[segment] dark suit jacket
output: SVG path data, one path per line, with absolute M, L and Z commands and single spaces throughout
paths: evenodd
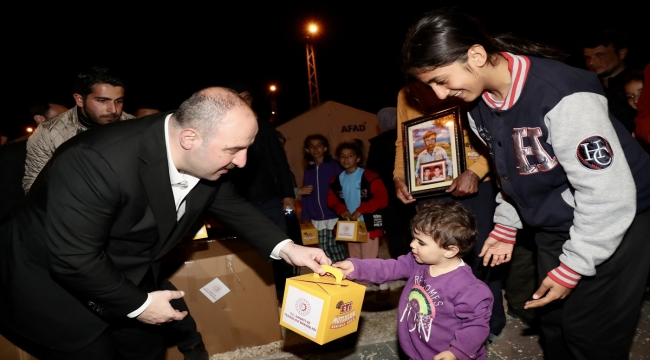
M 153 263 L 174 246 L 199 215 L 206 210 L 214 212 L 220 220 L 253 246 L 263 258 L 268 258 L 274 246 L 287 237 L 255 208 L 237 195 L 231 183 L 224 180 L 212 181 L 202 180 L 187 196 L 185 213 L 178 223 L 170 183 L 163 127 L 166 114 L 157 114 L 146 118 L 106 125 L 80 134 L 61 146 L 36 180 L 27 197 L 26 207 L 14 218 L 0 228 L 0 320 L 22 335 L 42 345 L 65 351 L 77 350 L 91 342 L 115 319 L 122 319 L 143 304 L 151 287 L 145 276 Z

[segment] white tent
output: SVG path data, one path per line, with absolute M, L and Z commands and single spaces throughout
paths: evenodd
M 366 156 L 369 145 L 368 140 L 380 133 L 376 115 L 332 101 L 326 101 L 276 128 L 287 138 L 285 148 L 290 167 L 296 178 L 299 186 L 301 185 L 303 176 L 305 163 L 303 154 L 305 153 L 303 146 L 304 140 L 310 134 L 322 134 L 328 139 L 330 146 L 330 153 L 334 156 L 336 147 L 340 142 L 355 139 L 361 139 L 364 143 L 364 152 Z

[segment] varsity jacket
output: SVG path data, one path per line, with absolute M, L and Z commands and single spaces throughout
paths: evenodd
M 365 224 L 369 234 L 369 238 L 375 238 L 382 235 L 383 219 L 382 210 L 388 206 L 388 194 L 386 189 L 378 174 L 365 168 L 361 179 L 360 190 L 361 202 L 356 211 L 364 216 Z M 341 184 L 338 176 L 331 178 L 330 188 L 328 196 L 328 204 L 339 216 L 347 210 Z
M 37 176 L 45 165 L 53 155 L 55 150 L 64 142 L 87 129 L 78 119 L 78 106 L 74 107 L 54 118 L 39 125 L 27 141 L 27 151 L 25 167 L 25 174 L 23 178 L 23 190 L 27 193 Z M 123 112 L 117 121 L 133 119 L 132 115 Z
M 609 258 L 618 246 L 636 214 L 650 209 L 650 159 L 621 123 L 609 115 L 606 96 L 596 75 L 552 60 L 505 54 L 513 77 L 512 87 L 503 104 L 496 104 L 487 92 L 473 103 L 469 113 L 470 126 L 488 146 L 498 174 L 502 191 L 497 197 L 498 204 L 494 219 L 497 225 L 491 236 L 502 241 L 514 240 L 514 228 L 521 228 L 520 215 L 529 224 L 549 232 L 569 232 L 570 240 L 565 242 L 560 260 L 561 266 L 548 274 L 553 280 L 567 287 L 575 287 L 581 276 L 592 276 L 596 274 L 595 267 Z

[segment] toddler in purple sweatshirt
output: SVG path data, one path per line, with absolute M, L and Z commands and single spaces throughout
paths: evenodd
M 343 271 L 344 277 L 365 282 L 383 283 L 401 279 L 407 279 L 398 307 L 398 335 L 400 344 L 405 353 L 412 359 L 454 360 L 485 359 L 486 353 L 484 343 L 488 336 L 493 297 L 488 287 L 474 276 L 470 267 L 460 259 L 472 249 L 477 235 L 476 222 L 473 214 L 456 202 L 441 202 L 433 201 L 426 204 L 423 208 L 411 221 L 413 239 L 410 245 L 413 252 L 395 259 L 349 259 L 332 265 Z

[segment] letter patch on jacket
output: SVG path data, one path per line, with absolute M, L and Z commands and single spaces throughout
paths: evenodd
M 533 128 L 514 128 L 512 134 L 515 157 L 518 163 L 518 170 L 520 175 L 525 175 L 537 173 L 540 171 L 544 172 L 549 171 L 558 165 L 558 161 L 555 157 L 551 157 L 544 149 L 539 140 L 543 133 L 539 127 Z M 529 139 L 530 146 L 524 145 L 524 139 Z M 528 157 L 534 157 L 535 163 L 531 164 Z
M 607 140 L 600 136 L 592 136 L 583 140 L 578 146 L 576 150 L 576 155 L 581 164 L 588 169 L 593 170 L 600 170 L 608 168 L 612 164 L 613 158 L 613 152 Z

